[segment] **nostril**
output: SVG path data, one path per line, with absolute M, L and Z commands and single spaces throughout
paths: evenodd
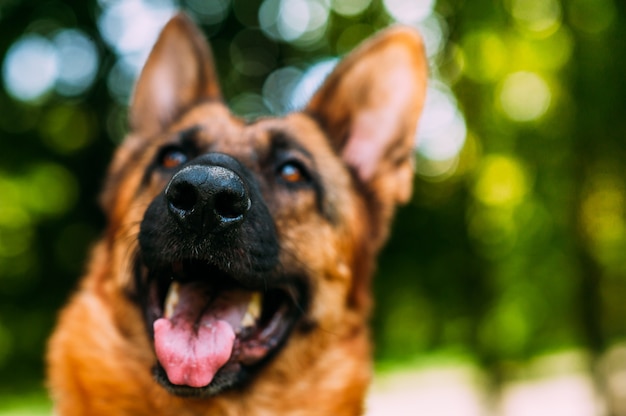
M 179 182 L 169 187 L 166 191 L 167 198 L 171 206 L 182 211 L 191 211 L 196 206 L 199 197 L 195 186 L 187 182 Z
M 241 193 L 224 191 L 216 195 L 214 202 L 214 209 L 217 215 L 225 219 L 236 219 L 243 216 L 247 212 L 250 207 L 250 200 L 246 195 Z

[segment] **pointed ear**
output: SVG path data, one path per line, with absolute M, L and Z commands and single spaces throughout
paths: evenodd
M 427 76 L 427 67 L 422 40 L 414 29 L 400 27 L 383 31 L 364 43 L 340 62 L 307 106 L 306 111 L 318 120 L 326 131 L 336 149 L 348 166 L 352 168 L 358 178 L 381 204 L 390 208 L 409 199 L 412 191 L 413 173 L 412 159 L 417 122 L 424 104 Z
M 211 51 L 201 32 L 191 20 L 182 13 L 172 18 L 164 28 L 150 54 L 137 82 L 131 103 L 129 116 L 130 126 L 133 131 L 148 136 L 160 132 L 185 110 L 199 101 L 206 99 L 221 99 L 220 89 L 218 84 Z

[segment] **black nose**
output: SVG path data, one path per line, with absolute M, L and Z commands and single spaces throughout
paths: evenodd
M 169 211 L 185 228 L 202 235 L 209 233 L 219 232 L 235 226 L 242 222 L 251 205 L 248 192 L 241 178 L 233 170 L 220 166 L 193 165 L 184 168 L 173 176 L 165 191 L 165 195 Z

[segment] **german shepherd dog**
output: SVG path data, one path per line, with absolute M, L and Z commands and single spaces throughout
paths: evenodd
M 370 281 L 376 256 L 386 238 L 396 205 L 408 201 L 412 189 L 414 138 L 425 95 L 427 71 L 421 38 L 409 28 L 390 28 L 367 41 L 341 61 L 303 110 L 281 117 L 244 121 L 232 115 L 223 103 L 210 50 L 196 25 L 180 14 L 166 24 L 138 80 L 129 110 L 130 133 L 113 157 L 101 201 L 109 222 L 101 240 L 95 245 L 85 277 L 61 315 L 48 347 L 48 382 L 58 415 L 359 415 L 364 411 L 364 399 L 372 372 L 368 316 L 371 308 Z

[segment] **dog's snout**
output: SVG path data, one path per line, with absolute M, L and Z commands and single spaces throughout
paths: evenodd
M 184 168 L 173 176 L 165 191 L 165 195 L 169 211 L 184 227 L 196 233 L 202 234 L 219 232 L 240 224 L 244 219 L 251 206 L 251 202 L 248 191 L 242 179 L 233 170 L 220 166 L 193 165 Z

